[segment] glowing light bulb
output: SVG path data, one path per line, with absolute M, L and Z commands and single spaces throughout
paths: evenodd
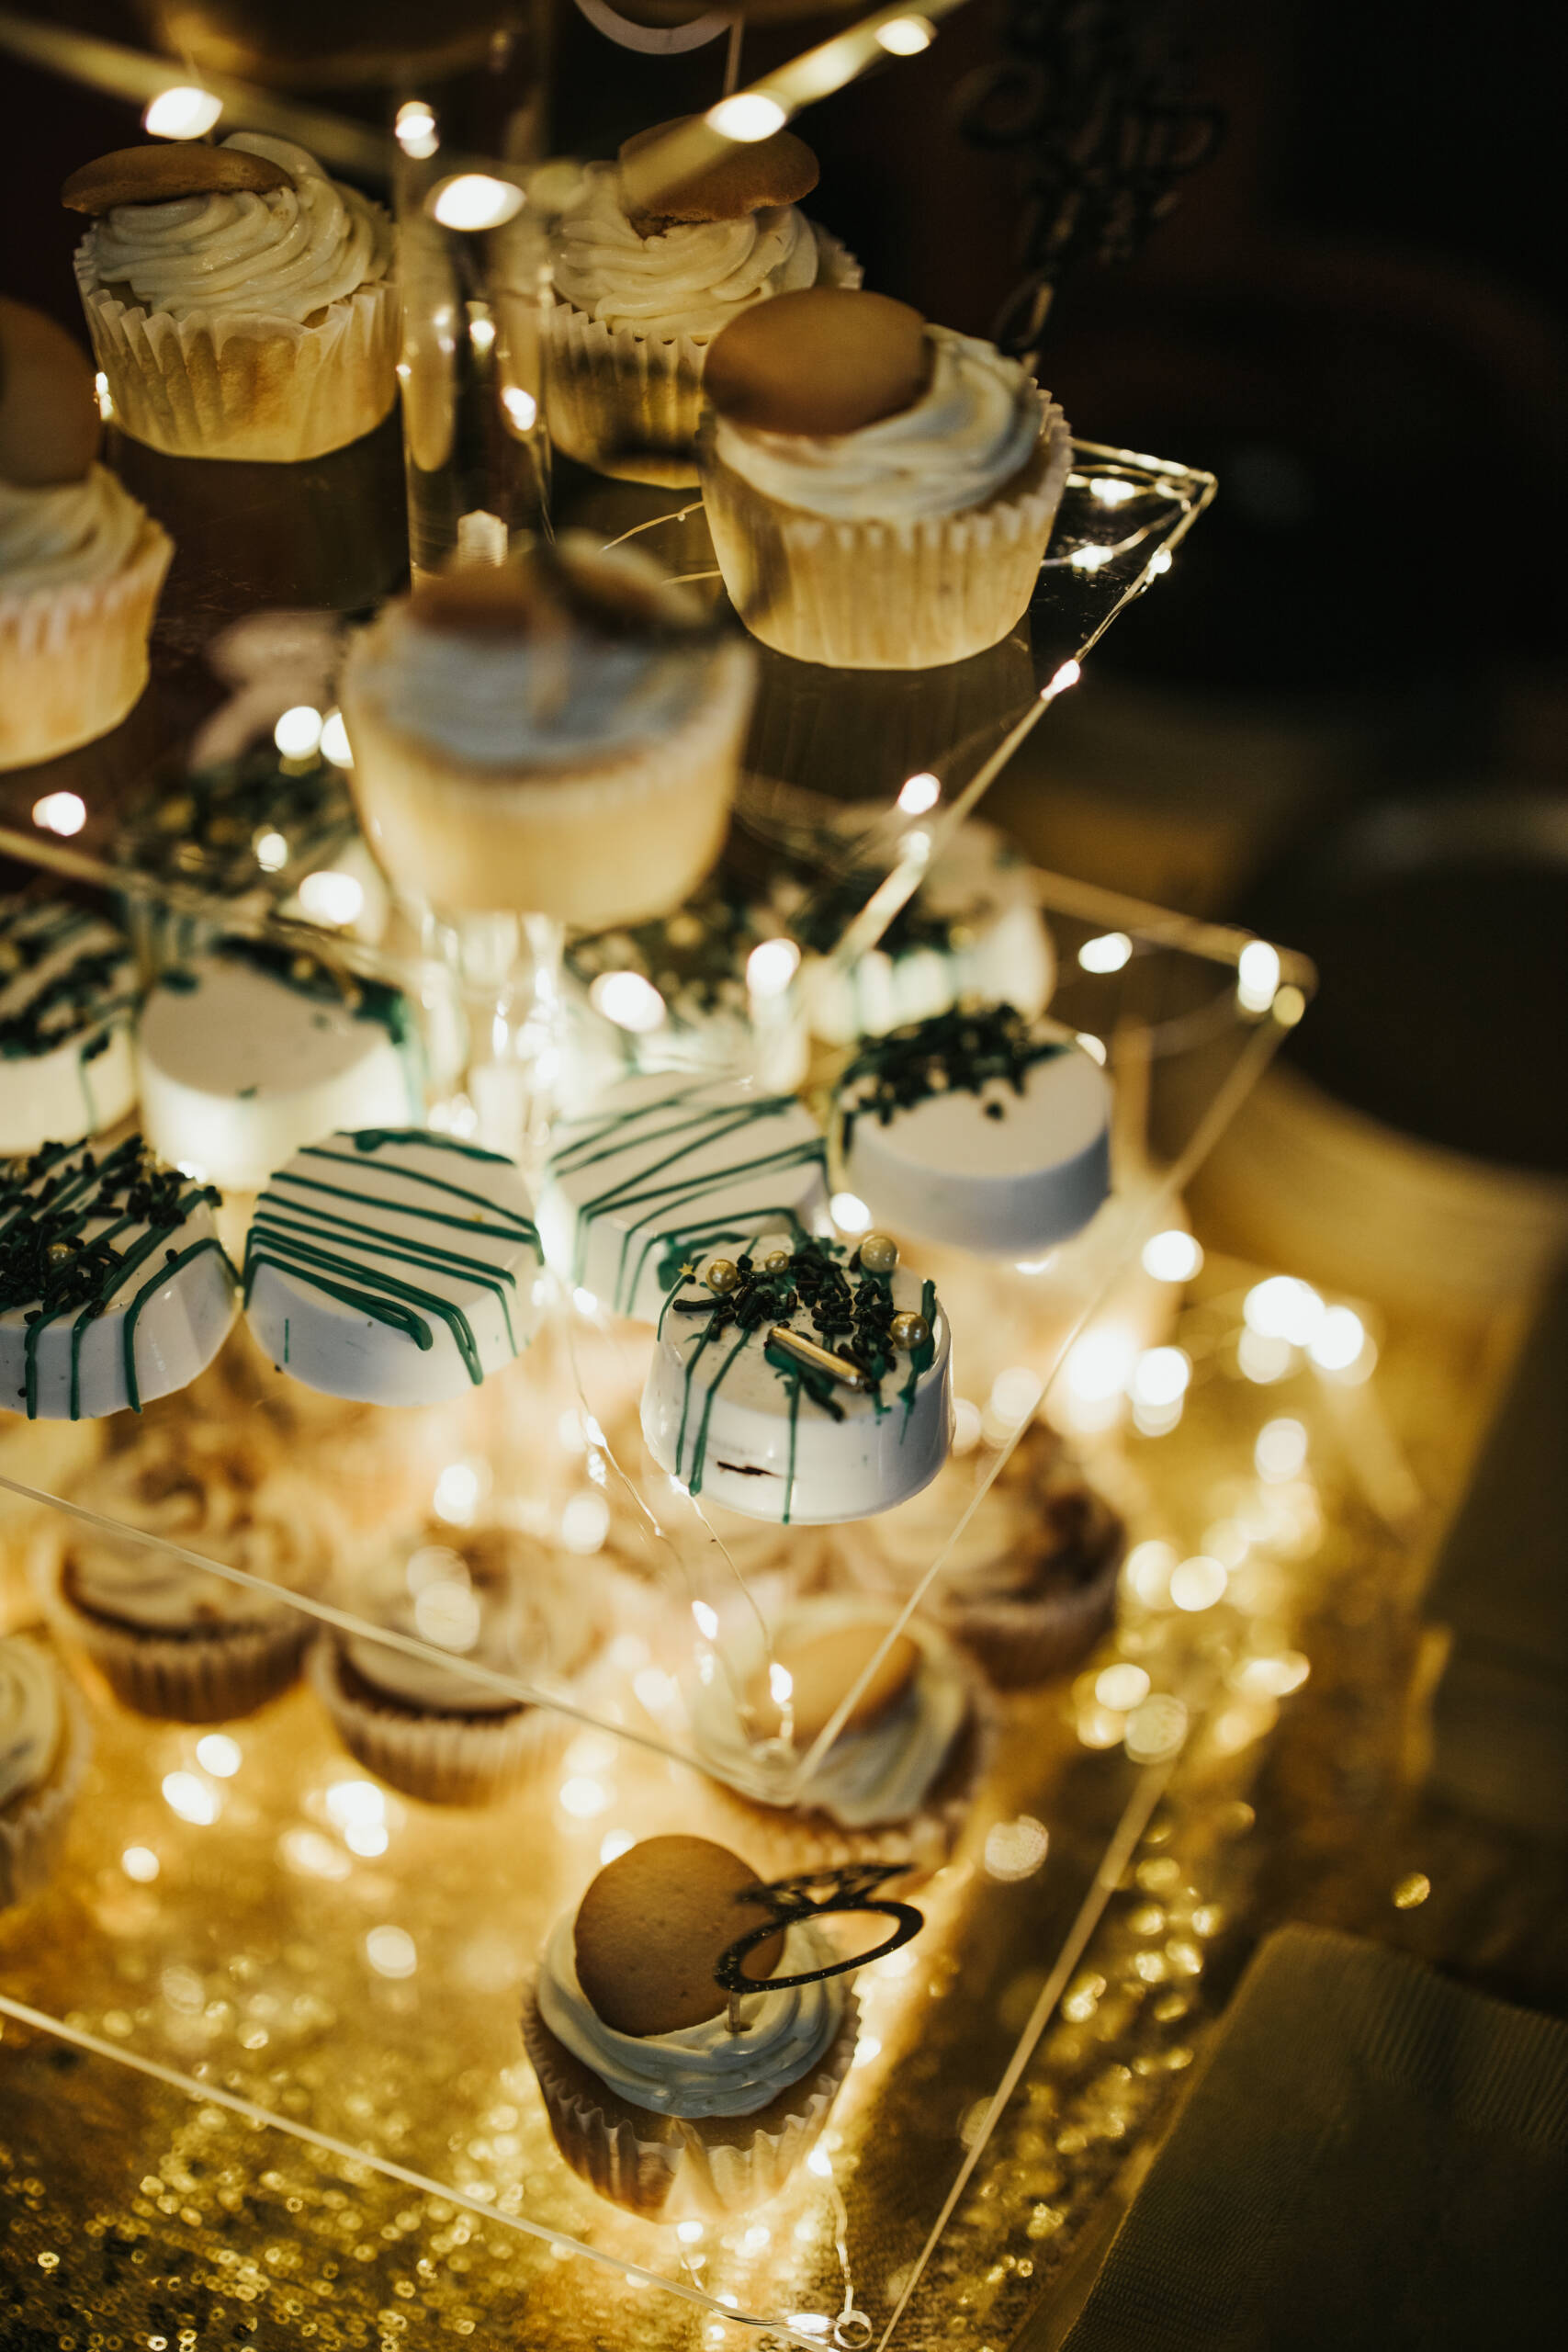
M 905 57 L 919 54 L 930 46 L 935 37 L 935 28 L 927 18 L 918 16 L 906 16 L 892 19 L 877 28 L 874 37 L 877 44 L 891 55 Z
M 832 1195 L 829 1207 L 834 1222 L 844 1233 L 858 1234 L 869 1230 L 872 1221 L 872 1212 L 858 1196 L 847 1192 L 840 1192 Z
M 1368 1345 L 1366 1330 L 1359 1317 L 1348 1306 L 1340 1306 L 1327 1309 L 1307 1349 L 1312 1362 L 1321 1370 L 1342 1373 L 1357 1365 Z
M 459 1462 L 446 1465 L 438 1476 L 433 1499 L 434 1514 L 450 1524 L 466 1525 L 472 1523 L 479 1498 L 479 1480 L 478 1470 L 470 1464 Z
M 1142 1267 L 1152 1278 L 1162 1282 L 1179 1283 L 1190 1280 L 1202 1268 L 1203 1253 L 1200 1244 L 1189 1234 L 1179 1228 L 1172 1228 L 1149 1238 L 1141 1254 Z
M 394 133 L 404 153 L 414 160 L 428 160 L 437 150 L 439 143 L 434 113 L 427 102 L 414 99 L 404 102 L 398 109 L 394 123 Z
M 587 1491 L 570 1498 L 562 1511 L 560 1524 L 560 1539 L 565 1549 L 579 1556 L 592 1556 L 603 1549 L 608 1532 L 610 1519 L 609 1506 L 603 1495 L 594 1491 Z
M 524 192 L 513 184 L 487 174 L 461 174 L 440 183 L 426 201 L 434 218 L 444 227 L 459 232 L 479 232 L 493 229 L 514 218 L 525 203 Z
M 115 415 L 115 409 L 106 373 L 98 370 L 95 376 L 95 393 L 101 422 L 111 422 Z
M 223 101 L 207 90 L 191 85 L 175 85 L 156 94 L 143 112 L 142 126 L 152 136 L 179 141 L 201 139 L 215 127 L 223 111 Z
M 1092 493 L 1098 503 L 1109 507 L 1116 507 L 1128 502 L 1137 494 L 1137 485 L 1125 480 L 1108 477 L 1096 478 L 1091 486 Z
M 152 1883 L 160 1874 L 161 1866 L 158 1856 L 146 1846 L 133 1846 L 125 1849 L 121 1856 L 121 1868 L 125 1874 L 136 1883 Z
M 474 350 L 482 356 L 490 354 L 495 343 L 496 332 L 494 322 L 488 315 L 480 315 L 469 319 L 469 339 Z
M 1081 967 L 1092 973 L 1108 974 L 1122 968 L 1133 956 L 1133 943 L 1126 933 L 1116 932 L 1099 936 L 1085 942 L 1078 950 L 1077 960 Z
M 1277 950 L 1266 941 L 1253 940 L 1242 950 L 1237 966 L 1237 1000 L 1245 1010 L 1265 1012 L 1272 1005 L 1281 977 L 1280 960 Z
M 941 797 L 942 788 L 939 779 L 928 771 L 911 776 L 906 781 L 897 797 L 897 806 L 906 813 L 915 816 L 926 814 L 936 806 Z
M 1076 684 L 1081 677 L 1081 667 L 1076 660 L 1070 659 L 1060 666 L 1042 692 L 1041 699 L 1048 700 Z
M 340 769 L 351 770 L 355 763 L 345 724 L 341 712 L 335 709 L 329 712 L 323 720 L 319 747 L 323 757 Z
M 747 962 L 746 974 L 749 989 L 754 996 L 768 999 L 783 996 L 787 990 L 800 965 L 800 950 L 793 940 L 780 938 L 762 941 L 751 951 Z
M 989 1876 L 1002 1883 L 1016 1883 L 1032 1875 L 1043 1866 L 1049 1849 L 1049 1834 L 1044 1825 L 1032 1815 L 1022 1815 L 995 1825 L 987 1834 L 984 1849 L 985 1869 Z
M 769 1666 L 769 1689 L 774 1704 L 782 1709 L 788 1704 L 793 1695 L 794 1686 L 793 1675 L 788 1668 L 775 1661 Z
M 761 92 L 742 92 L 721 100 L 708 111 L 705 119 L 708 126 L 722 136 L 739 143 L 751 143 L 767 138 L 783 128 L 788 118 L 787 108 L 773 96 Z
M 1172 1406 L 1185 1394 L 1191 1377 L 1191 1362 L 1183 1350 L 1171 1345 L 1146 1350 L 1139 1358 L 1130 1388 L 1134 1401 L 1156 1408 Z
M 352 875 L 330 869 L 310 874 L 300 883 L 299 896 L 301 909 L 312 921 L 339 927 L 352 924 L 362 911 L 365 897 L 363 884 Z
M 230 1778 L 238 1772 L 242 1760 L 242 1752 L 237 1743 L 226 1735 L 216 1733 L 204 1736 L 197 1742 L 196 1750 L 197 1760 L 206 1771 L 217 1778 Z
M 274 729 L 274 742 L 280 755 L 288 759 L 307 759 L 315 754 L 321 743 L 323 727 L 322 715 L 312 706 L 291 707 L 278 718 Z
M 209 1826 L 217 1820 L 220 1808 L 219 1793 L 203 1779 L 188 1771 L 175 1771 L 164 1776 L 162 1791 L 165 1803 L 179 1817 L 195 1826 Z
M 602 1017 L 632 1034 L 649 1034 L 663 1024 L 668 1011 L 660 990 L 638 972 L 626 969 L 602 973 L 595 978 L 590 990 L 590 1001 Z
M 391 1980 L 406 1979 L 415 1973 L 418 1964 L 417 1949 L 412 1937 L 402 1928 L 390 1925 L 380 1925 L 368 1931 L 365 1940 L 366 1954 L 371 1967 L 378 1974 Z
M 277 872 L 287 865 L 288 856 L 288 844 L 284 835 L 273 829 L 262 829 L 253 837 L 252 848 L 257 863 L 264 872 Z
M 509 385 L 502 388 L 501 399 L 508 419 L 513 429 L 520 433 L 529 432 L 537 422 L 538 407 L 535 395 L 522 387 Z
M 57 791 L 46 795 L 33 804 L 31 811 L 32 821 L 40 830 L 69 837 L 80 832 L 85 825 L 87 814 L 85 801 L 75 792 Z
M 1188 1613 L 1198 1613 L 1214 1605 L 1224 1597 L 1228 1582 L 1228 1572 L 1222 1562 L 1205 1555 L 1196 1555 L 1179 1563 L 1171 1572 L 1169 1587 L 1170 1600 L 1176 1608 Z
M 1254 1448 L 1254 1465 L 1259 1478 L 1269 1484 L 1284 1484 L 1299 1476 L 1307 1459 L 1308 1439 L 1304 1425 L 1292 1418 L 1271 1419 L 1259 1432 Z
M 1261 1337 L 1287 1340 L 1292 1346 L 1310 1348 L 1320 1333 L 1327 1314 L 1324 1300 L 1311 1285 L 1295 1277 L 1275 1275 L 1254 1286 L 1246 1295 L 1243 1311 L 1246 1327 Z
M 1131 1662 L 1121 1662 L 1102 1670 L 1095 1679 L 1095 1696 L 1099 1703 L 1115 1712 L 1128 1713 L 1139 1706 L 1147 1696 L 1150 1689 L 1150 1677 L 1145 1669 Z
M 717 1637 L 719 1622 L 716 1613 L 708 1603 L 695 1600 L 692 1604 L 692 1613 L 700 1634 L 710 1642 Z

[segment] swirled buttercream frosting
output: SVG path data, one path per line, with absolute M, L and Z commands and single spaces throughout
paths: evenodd
M 418 598 L 387 607 L 355 654 L 358 692 L 379 707 L 386 723 L 476 767 L 550 768 L 635 751 L 682 725 L 704 690 L 709 649 L 681 642 L 680 630 L 696 617 L 696 608 L 647 560 L 628 551 L 605 556 L 583 534 L 566 534 L 558 549 L 569 571 L 584 582 L 621 580 L 648 603 L 647 626 L 599 629 L 586 611 L 550 615 L 515 633 L 444 625 L 425 616 Z
M 24 594 L 108 581 L 126 566 L 146 524 L 146 512 L 106 467 L 95 463 L 80 481 L 26 488 L 0 481 L 0 594 Z
M 63 1704 L 58 1672 L 50 1657 L 36 1644 L 21 1637 L 0 1638 L 0 1808 L 41 1783 L 49 1774 L 62 1739 Z
M 330 1500 L 277 1460 L 275 1443 L 247 1435 L 223 1435 L 192 1427 L 145 1431 L 134 1453 L 113 1457 L 78 1492 L 81 1502 L 146 1532 L 288 1589 L 310 1589 L 345 1541 Z M 232 1583 L 162 1547 L 125 1542 L 84 1529 L 71 1542 L 64 1572 L 67 1597 L 91 1612 L 152 1634 L 230 1629 L 276 1621 L 290 1607 L 286 1596 Z
M 865 1728 L 838 1736 L 798 1793 L 783 1800 L 777 1754 L 756 1736 L 749 1738 L 735 1698 L 763 1661 L 760 1645 L 737 1639 L 729 1658 L 730 1672 L 694 1677 L 687 1691 L 694 1743 L 715 1775 L 761 1804 L 792 1803 L 803 1810 L 823 1812 L 845 1829 L 859 1830 L 906 1820 L 918 1810 L 941 1772 L 969 1711 L 969 1691 L 963 1671 L 942 1636 L 916 1621 L 906 1629 L 922 1654 L 908 1689 L 887 1711 Z M 845 1598 L 807 1602 L 776 1629 L 779 1644 L 865 1623 L 875 1605 Z
M 181 320 L 207 312 L 235 312 L 305 322 L 389 271 L 392 232 L 384 216 L 357 192 L 332 179 L 305 150 L 288 141 L 242 131 L 223 144 L 276 161 L 290 174 L 295 185 L 265 191 L 215 192 L 158 203 L 116 206 L 89 232 L 85 244 L 98 286 L 129 288 L 138 304 Z
M 645 238 L 634 227 L 621 203 L 616 165 L 588 166 L 581 189 L 560 220 L 555 268 L 556 289 L 568 302 L 609 327 L 656 336 L 711 336 L 746 305 L 767 296 L 810 287 L 817 278 L 819 254 L 811 227 L 795 207 L 770 207 L 734 220 L 677 225 Z
M 834 2041 L 843 2019 L 847 1996 L 843 1976 L 748 1997 L 743 2005 L 744 2030 L 730 2032 L 726 2008 L 702 2025 L 643 2038 L 617 2031 L 600 2018 L 582 1990 L 576 1970 L 573 1917 L 558 1920 L 547 1947 L 536 1994 L 540 2018 L 558 2041 L 625 2101 L 653 2112 L 688 2119 L 744 2116 L 761 2110 L 818 2064 Z M 837 1957 L 820 1933 L 807 1922 L 790 1927 L 777 1973 L 787 1976 L 827 1964 Z
M 772 432 L 717 419 L 714 449 L 718 458 L 759 492 L 780 503 L 834 519 L 900 521 L 945 514 L 981 505 L 1021 470 L 1038 445 L 1045 406 L 1041 391 L 1019 364 L 981 340 L 939 327 L 926 329 L 932 366 L 927 389 L 912 405 L 850 433 L 822 436 Z
M 378 1566 L 354 1591 L 352 1604 L 367 1621 L 421 1640 L 432 1648 L 529 1682 L 570 1673 L 586 1659 L 603 1631 L 581 1560 L 567 1565 L 504 1528 L 465 1532 L 446 1529 Z M 447 1714 L 483 1714 L 515 1711 L 520 1702 L 457 1670 L 361 1635 L 349 1635 L 344 1647 L 354 1670 L 375 1690 L 408 1706 Z

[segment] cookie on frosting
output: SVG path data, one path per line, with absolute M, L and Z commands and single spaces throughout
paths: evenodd
M 775 1645 L 771 1661 L 756 1669 L 746 1692 L 753 1724 L 762 1736 L 777 1736 L 786 1718 L 773 1688 L 781 1669 L 789 1676 L 791 1687 L 785 1704 L 796 1746 L 810 1746 L 826 1727 L 842 1700 L 886 1644 L 886 1648 L 840 1727 L 843 1736 L 873 1727 L 905 1695 L 921 1663 L 920 1646 L 906 1633 L 888 1642 L 886 1622 L 867 1621 L 804 1634 Z
M 913 405 L 926 387 L 931 366 L 923 319 L 910 306 L 878 294 L 813 286 L 743 311 L 714 341 L 704 375 L 707 397 L 723 418 L 753 430 L 824 436 L 852 433 Z
M 714 1974 L 725 1951 L 765 1916 L 746 1895 L 763 1883 L 740 1858 L 709 1840 L 692 1836 L 668 1836 L 644 1840 L 606 1866 L 590 1886 L 577 1912 L 574 1956 L 581 1987 L 603 2021 L 619 2032 L 643 2037 L 682 2031 L 718 2015 L 728 1999 Z M 761 1981 L 773 1973 L 783 1954 L 783 1930 L 747 1955 L 746 1973 Z
M 0 296 L 0 481 L 18 486 L 35 487 L 82 481 L 97 454 L 102 433 L 90 364 L 73 339 L 49 316 L 9 298 Z
M 668 138 L 699 126 L 701 118 L 684 116 L 652 127 L 623 141 L 619 151 L 622 189 L 629 219 L 641 234 L 652 234 L 671 224 L 698 224 L 739 220 L 764 209 L 796 205 L 816 187 L 820 175 L 817 157 L 804 141 L 783 129 L 761 141 L 740 143 L 726 141 L 710 161 L 672 185 L 662 182 L 656 152 Z
M 62 187 L 61 200 L 64 208 L 96 218 L 122 205 L 158 204 L 212 194 L 262 193 L 296 185 L 293 175 L 274 158 L 225 145 L 218 148 L 194 141 L 134 147 L 111 152 L 72 173 Z

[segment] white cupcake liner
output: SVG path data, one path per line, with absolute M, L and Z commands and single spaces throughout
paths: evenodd
M 858 2033 L 858 2002 L 850 1991 L 838 2035 L 816 2067 L 786 2089 L 789 2109 L 779 2124 L 758 2128 L 744 2145 L 705 2135 L 703 2120 L 658 2117 L 615 2099 L 614 2115 L 561 2068 L 558 2045 L 537 2014 L 535 1978 L 525 1989 L 522 2035 L 542 2092 L 556 2143 L 565 2161 L 603 2197 L 646 2219 L 672 2224 L 687 2220 L 716 2220 L 748 2211 L 777 2195 L 818 2140 L 852 2063 Z M 660 2128 L 661 2138 L 645 2138 L 631 2120 L 636 2115 Z
M 400 1792 L 435 1805 L 482 1806 L 502 1797 L 565 1745 L 566 1720 L 543 1705 L 522 1705 L 502 1715 L 421 1714 L 389 1703 L 383 1707 L 346 1688 L 341 1672 L 342 1654 L 336 1643 L 323 1638 L 312 1650 L 309 1670 L 310 1682 L 348 1750 L 366 1769 Z
M 147 516 L 126 564 L 107 579 L 20 593 L 0 593 L 0 770 L 51 760 L 109 732 L 132 709 L 149 681 L 148 642 L 157 602 L 173 553 L 173 542 L 158 523 Z
M 52 1760 L 49 1775 L 37 1789 L 20 1793 L 0 1815 L 0 1910 L 26 1900 L 40 1890 L 58 1859 L 91 1752 L 92 1739 L 88 1713 L 76 1689 L 62 1670 L 59 1676 L 64 1718 L 61 1753 Z
M 694 448 L 701 411 L 701 377 L 713 334 L 664 336 L 609 326 L 558 296 L 544 312 L 543 330 L 547 424 L 552 439 L 564 453 L 603 474 L 667 487 L 691 487 L 699 481 Z M 818 252 L 817 284 L 854 290 L 862 283 L 862 266 L 836 238 L 811 223 Z
M 980 505 L 948 514 L 892 521 L 836 520 L 779 503 L 754 488 L 716 456 L 711 417 L 699 435 L 698 453 L 705 507 L 726 590 L 745 624 L 763 643 L 798 661 L 847 669 L 919 670 L 965 659 L 993 647 L 1015 627 L 1028 606 L 1072 461 L 1072 439 L 1059 407 L 1048 404 L 1034 454 L 1020 473 Z
M 400 304 L 394 281 L 368 281 L 310 324 L 240 311 L 197 311 L 179 321 L 167 312 L 129 306 L 95 283 L 85 240 L 74 256 L 77 282 L 98 367 L 107 379 L 117 421 L 130 435 L 169 455 L 251 461 L 296 462 L 319 457 L 359 439 L 384 419 L 396 398 Z

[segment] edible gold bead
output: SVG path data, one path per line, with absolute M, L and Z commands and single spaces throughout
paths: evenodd
M 58 1267 L 69 1261 L 77 1253 L 78 1244 L 73 1240 L 58 1239 L 49 1243 L 45 1253 L 50 1265 Z
M 867 1271 L 878 1274 L 891 1274 L 897 1267 L 899 1255 L 897 1242 L 889 1236 L 874 1231 L 866 1235 L 860 1244 L 859 1256 L 861 1266 Z
M 315 959 L 300 953 L 291 959 L 289 969 L 291 978 L 297 982 L 305 983 L 316 978 L 318 968 Z
M 739 1268 L 732 1261 L 726 1259 L 715 1259 L 709 1264 L 704 1277 L 709 1288 L 716 1294 L 726 1294 L 737 1288 L 740 1280 Z
M 792 1263 L 792 1254 L 786 1250 L 776 1250 L 768 1253 L 762 1262 L 764 1271 L 770 1273 L 777 1273 L 789 1271 Z
M 925 1316 L 914 1311 L 903 1311 L 894 1316 L 889 1328 L 889 1335 L 895 1347 L 907 1352 L 912 1352 L 925 1345 L 931 1339 L 931 1326 Z

